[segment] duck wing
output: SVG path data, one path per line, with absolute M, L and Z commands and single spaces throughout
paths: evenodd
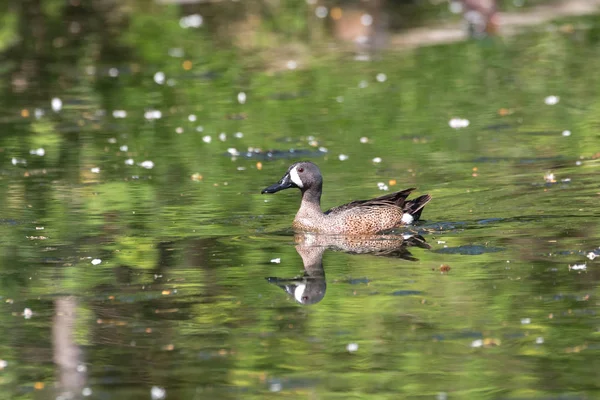
M 329 209 L 323 213 L 327 215 L 329 214 L 342 212 L 353 208 L 360 207 L 383 206 L 394 206 L 404 208 L 406 201 L 406 199 L 415 188 L 411 188 L 404 190 L 389 194 L 372 199 L 366 200 L 358 200 Z

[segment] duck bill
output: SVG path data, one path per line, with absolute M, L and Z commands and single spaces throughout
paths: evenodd
M 291 180 L 288 174 L 286 174 L 279 182 L 268 187 L 262 190 L 261 194 L 269 193 L 267 194 L 275 193 L 282 190 L 294 187 L 296 187 L 296 186 Z

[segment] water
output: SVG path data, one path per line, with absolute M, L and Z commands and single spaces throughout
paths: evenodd
M 599 80 L 600 56 L 596 18 L 576 19 L 574 30 L 542 29 L 516 37 L 381 53 L 370 62 L 355 61 L 347 52 L 326 52 L 317 45 L 289 70 L 289 57 L 241 54 L 213 43 L 205 31 L 190 33 L 169 13 L 134 14 L 131 26 L 108 41 L 89 33 L 86 43 L 70 42 L 53 50 L 37 49 L 50 58 L 40 64 L 31 48 L 19 60 L 42 71 L 29 76 L 26 68 L 3 62 L 0 150 L 0 248 L 0 381 L 4 398 L 59 398 L 69 392 L 79 398 L 241 398 L 479 398 L 596 398 L 599 394 L 598 256 Z M 367 244 L 295 236 L 290 228 L 300 195 L 291 190 L 266 197 L 259 191 L 280 178 L 290 163 L 298 159 L 314 160 L 324 173 L 323 208 L 411 187 L 433 196 L 419 226 Z M 407 233 L 422 236 L 422 240 L 400 240 Z M 163 31 L 147 28 L 161 22 Z

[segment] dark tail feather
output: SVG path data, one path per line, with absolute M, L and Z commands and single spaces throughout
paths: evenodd
M 425 205 L 432 199 L 430 195 L 426 194 L 414 199 L 407 201 L 403 207 L 403 211 L 408 213 L 413 216 L 414 222 L 418 221 Z

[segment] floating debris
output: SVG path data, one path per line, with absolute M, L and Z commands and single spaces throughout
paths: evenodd
M 468 119 L 456 118 L 452 118 L 449 122 L 449 126 L 454 129 L 459 129 L 468 127 L 470 125 L 470 121 Z
M 58 112 L 62 109 L 63 104 L 61 99 L 57 97 L 51 99 L 51 107 L 53 111 Z
M 501 344 L 500 340 L 492 338 L 486 338 L 484 339 L 479 339 L 475 340 L 471 343 L 471 347 L 473 348 L 488 347 L 497 346 Z
M 191 113 L 188 117 L 188 120 L 191 122 L 195 122 L 197 118 L 196 115 L 192 114 Z
M 162 114 L 161 111 L 157 110 L 149 110 L 144 113 L 144 117 L 148 120 L 153 120 L 162 118 Z
M 45 150 L 43 148 L 39 148 L 37 149 L 33 149 L 28 152 L 32 155 L 36 155 L 41 157 L 45 155 Z
M 371 26 L 373 22 L 373 18 L 370 14 L 366 14 L 366 13 L 362 15 L 361 16 L 360 21 L 363 26 Z
M 337 95 L 336 100 L 339 103 L 343 103 L 344 99 L 344 97 L 342 96 L 338 96 Z
M 293 70 L 297 68 L 298 64 L 295 60 L 289 60 L 286 64 L 287 68 L 291 70 Z
M 166 398 L 166 391 L 163 387 L 153 386 L 151 389 L 151 399 L 154 400 L 161 400 Z
M 556 181 L 555 175 L 551 172 L 547 172 L 544 176 L 544 180 L 548 183 L 555 183 Z
M 386 81 L 387 79 L 387 77 L 385 73 L 380 73 L 376 75 L 376 79 L 377 81 L 382 83 Z
M 100 168 L 98 167 L 92 167 L 90 170 L 90 172 L 98 174 L 99 172 L 100 174 Z
M 351 353 L 354 352 L 356 352 L 358 350 L 359 346 L 357 343 L 350 343 L 346 346 L 346 350 Z
M 203 132 L 204 130 L 203 126 L 197 126 L 196 129 L 197 132 Z
M 240 154 L 238 150 L 234 148 L 228 148 L 227 152 L 232 156 L 239 156 Z
M 181 48 L 170 48 L 168 51 L 169 56 L 176 58 L 180 58 L 184 56 L 184 50 Z
M 114 78 L 118 77 L 119 73 L 119 70 L 117 68 L 113 67 L 111 67 L 110 69 L 109 67 L 108 74 L 109 76 Z
M 522 325 L 530 324 L 531 322 L 531 318 L 522 318 L 520 321 Z
M 245 92 L 239 92 L 237 96 L 237 99 L 240 104 L 245 104 L 247 99 Z
M 443 265 L 440 265 L 439 269 L 441 273 L 448 273 L 451 269 L 451 267 L 450 266 L 446 264 L 441 264 Z
M 219 134 L 219 140 L 223 141 L 223 142 L 227 139 L 227 135 L 223 132 Z
M 26 319 L 30 319 L 32 317 L 33 313 L 31 309 L 29 308 L 25 308 L 22 315 Z
M 128 159 L 127 159 L 123 162 L 127 165 L 134 165 L 135 161 L 134 163 L 134 159 L 130 158 Z
M 315 8 L 315 14 L 317 17 L 322 19 L 327 17 L 328 13 L 328 9 L 324 6 L 319 6 Z
M 97 265 L 101 264 L 102 260 L 100 259 L 93 259 L 91 262 L 92 265 Z
M 113 114 L 112 112 L 113 117 L 119 119 L 126 118 L 127 114 L 128 113 L 124 110 L 113 110 Z
M 144 161 L 139 164 L 138 165 L 146 169 L 150 169 L 154 168 L 155 165 L 154 162 L 150 161 L 151 160 L 147 160 L 145 161 Z
M 359 82 L 358 87 L 362 89 L 363 89 L 367 87 L 368 87 L 368 82 L 365 80 L 363 80 Z
M 244 136 L 242 132 L 236 132 L 234 135 L 234 137 L 240 139 L 238 138 L 243 138 L 243 136 Z
M 6 368 L 8 366 L 8 362 L 4 360 L 0 360 L 0 370 L 2 370 Z
M 338 157 L 340 161 L 344 161 L 348 159 L 348 155 L 344 154 L 340 154 Z
M 192 180 L 195 181 L 200 181 L 204 178 L 203 177 L 200 173 L 194 173 L 191 177 Z
M 180 19 L 179 23 L 180 27 L 184 29 L 193 28 L 198 28 L 202 26 L 203 22 L 203 17 L 199 14 L 190 14 L 192 15 L 185 16 Z
M 555 105 L 559 103 L 560 99 L 558 96 L 552 95 L 551 96 L 547 96 L 544 100 L 545 104 L 548 105 Z
M 119 150 L 123 152 L 127 152 L 128 151 L 128 147 L 127 145 L 123 145 L 119 147 Z
M 175 130 L 177 134 L 182 134 L 184 131 L 182 127 L 177 127 Z
M 281 262 L 281 258 L 273 258 L 275 259 L 271 259 L 270 262 L 273 263 L 280 264 Z
M 211 143 L 212 139 L 211 136 L 207 135 L 204 135 L 202 139 L 204 143 Z
M 382 158 L 378 157 L 376 157 L 371 161 L 374 163 L 380 163 L 382 162 Z
M 583 271 L 587 270 L 587 266 L 584 262 L 584 264 L 575 264 L 571 266 L 571 265 L 568 266 L 569 270 L 582 271 Z
M 284 159 L 317 156 L 322 156 L 328 153 L 324 152 L 328 149 L 323 148 L 318 150 L 298 149 L 282 150 L 276 150 L 264 151 L 258 148 L 249 147 L 246 152 L 240 152 L 238 156 L 248 159 L 268 160 L 277 159 Z M 232 156 L 229 152 L 223 154 L 229 157 Z
M 537 337 L 535 341 L 536 344 L 543 344 L 544 342 L 544 338 L 542 337 Z
M 589 252 L 586 256 L 588 259 L 593 260 L 597 257 L 599 257 L 597 256 L 599 255 L 594 252 Z
M 360 143 L 361 143 L 365 144 L 369 142 L 369 138 L 365 137 L 361 137 L 360 139 Z
M 571 136 L 571 131 L 569 130 L 565 130 L 562 132 L 562 136 L 565 137 Z
M 386 184 L 382 182 L 378 182 L 377 185 L 379 189 L 380 190 L 385 191 L 389 190 L 388 184 L 387 186 Z
M 166 77 L 164 73 L 165 72 L 159 71 L 154 74 L 153 78 L 155 82 L 156 83 L 160 85 L 164 84 L 165 82 Z

